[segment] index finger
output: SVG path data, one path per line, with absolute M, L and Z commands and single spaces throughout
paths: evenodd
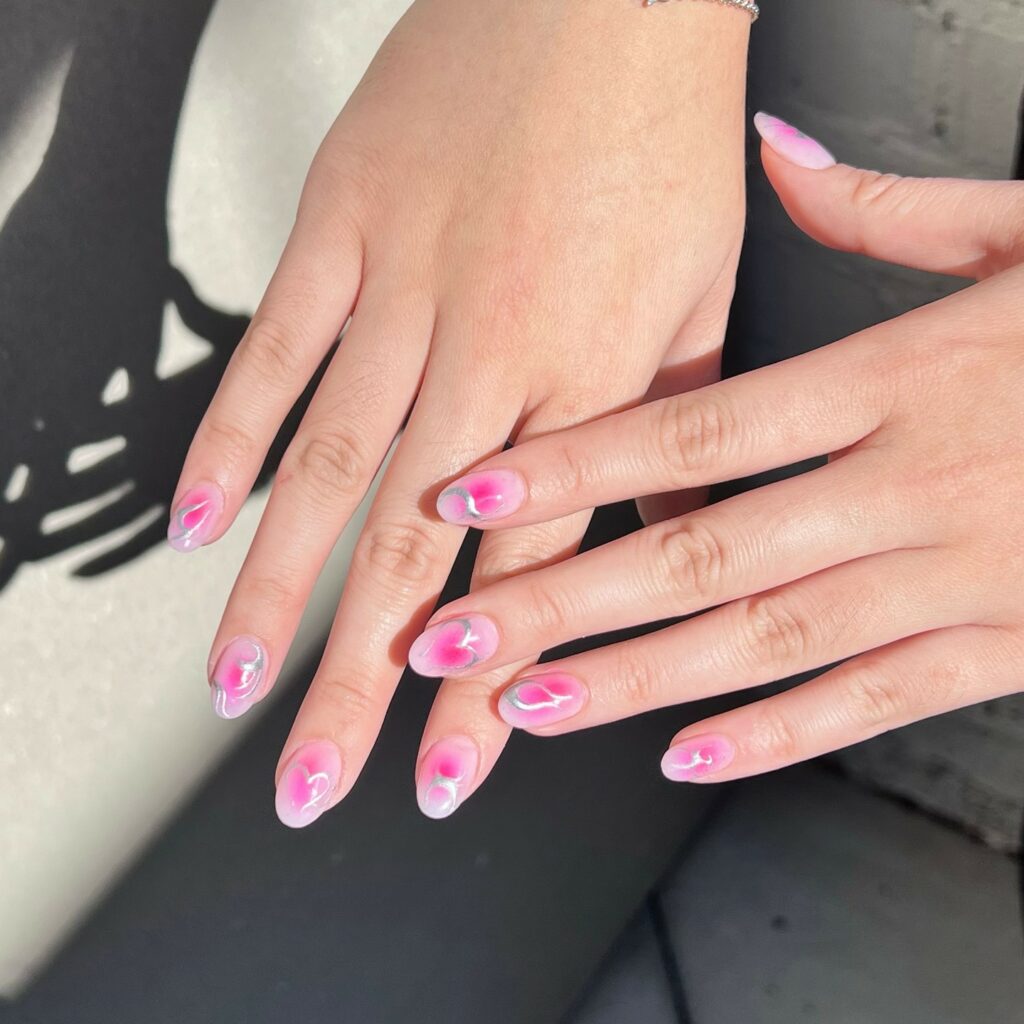
M 762 369 L 533 440 L 491 458 L 445 487 L 437 499 L 437 513 L 448 523 L 479 528 L 520 526 L 558 518 L 578 511 L 622 500 L 731 480 L 839 450 L 858 442 L 879 426 L 888 412 L 888 392 L 878 374 L 886 339 L 874 330 Z

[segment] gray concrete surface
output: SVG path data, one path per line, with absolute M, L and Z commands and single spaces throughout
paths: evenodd
M 687 1002 L 683 1015 L 672 1014 L 664 961 L 646 916 L 638 919 L 623 936 L 613 958 L 598 972 L 570 1024 L 662 1024 L 791 1024 L 795 1021 L 828 1024 L 1016 1024 L 1024 1018 L 1024 941 L 1020 920 L 1020 863 L 903 806 L 811 765 L 733 787 L 727 803 L 701 832 L 688 855 L 661 887 L 660 896 Z

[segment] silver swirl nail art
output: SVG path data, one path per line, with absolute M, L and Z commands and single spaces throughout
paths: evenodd
M 300 808 L 301 813 L 320 810 L 322 805 L 330 795 L 332 787 L 330 776 L 326 771 L 311 773 L 305 765 L 299 764 L 294 770 L 300 771 L 305 777 L 310 790 L 310 797 Z
M 239 685 L 229 693 L 225 686 L 215 679 L 213 680 L 214 692 L 214 709 L 219 716 L 225 718 L 236 717 L 228 706 L 228 701 L 237 702 L 245 701 L 255 693 L 261 681 L 265 666 L 265 655 L 261 647 L 251 641 L 248 645 L 252 652 L 249 658 L 242 656 L 236 657 L 234 663 L 240 674 Z
M 207 524 L 212 513 L 212 505 L 208 498 L 189 505 L 180 507 L 175 512 L 174 516 L 175 530 L 170 533 L 170 540 L 185 548 L 190 547 L 194 536 L 199 531 Z M 196 523 L 191 527 L 185 526 L 188 515 L 206 506 L 206 510 Z
M 673 767 L 681 771 L 691 770 L 703 766 L 711 766 L 714 762 L 713 756 L 704 754 L 699 750 L 692 753 L 688 762 L 676 762 Z
M 457 808 L 459 800 L 459 786 L 463 780 L 463 776 L 449 777 L 438 771 L 434 776 L 426 791 L 425 798 L 430 803 L 432 794 L 442 792 L 444 802 L 434 808 L 439 814 L 449 814 Z
M 442 500 L 449 497 L 458 497 L 465 503 L 465 513 L 474 519 L 479 519 L 483 518 L 483 513 L 479 511 L 476 505 L 474 496 L 465 488 L 457 486 L 446 489 L 441 496 Z
M 538 681 L 527 679 L 513 686 L 505 693 L 504 698 L 512 707 L 524 712 L 534 712 L 539 710 L 550 709 L 556 710 L 566 703 L 572 701 L 573 696 L 554 693 L 547 685 Z M 525 700 L 522 695 L 522 690 L 528 686 L 540 690 L 547 696 L 544 700 Z

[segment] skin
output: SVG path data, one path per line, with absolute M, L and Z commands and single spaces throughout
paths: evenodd
M 215 541 L 227 530 L 249 492 L 278 426 L 351 315 L 351 322 L 277 474 L 272 495 L 213 642 L 209 671 L 237 636 L 260 643 L 267 668 L 253 699 L 265 697 L 286 654 L 316 577 L 405 422 L 362 531 L 324 657 L 281 755 L 277 780 L 306 743 L 333 743 L 343 764 L 325 807 L 341 800 L 358 778 L 403 669 L 408 647 L 435 605 L 463 534 L 428 514 L 439 486 L 505 446 L 715 379 L 743 226 L 743 94 L 749 18 L 735 9 L 701 3 L 658 5 L 561 0 L 417 0 L 385 43 L 315 158 L 281 263 L 190 448 L 173 502 L 175 513 L 199 492 L 212 511 L 198 534 L 176 542 L 180 550 Z M 582 508 L 560 522 L 535 524 L 487 538 L 478 555 L 474 588 L 573 555 L 591 514 Z M 467 733 L 479 753 L 478 778 L 489 772 L 510 731 L 497 717 L 450 721 L 444 699 L 431 719 L 432 734 Z M 526 660 L 477 681 L 489 693 Z
M 501 639 L 487 669 L 576 637 L 704 610 L 704 614 L 639 639 L 543 665 L 543 673 L 569 678 L 580 694 L 564 702 L 568 718 L 530 731 L 550 737 L 654 709 L 733 691 L 849 659 L 810 682 L 692 725 L 678 733 L 669 749 L 685 754 L 666 773 L 686 781 L 721 781 L 766 772 L 831 751 L 928 716 L 1019 691 L 1024 657 L 1024 490 L 1020 470 L 1024 456 L 1024 309 L 1024 187 L 1018 183 L 904 179 L 841 165 L 810 170 L 787 161 L 765 144 L 761 153 L 768 176 L 796 224 L 828 246 L 930 271 L 976 278 L 979 284 L 804 356 L 523 445 L 477 468 L 519 474 L 525 499 L 518 511 L 480 527 L 497 531 L 568 514 L 578 507 L 727 480 L 827 453 L 825 467 L 653 526 L 569 561 L 485 588 L 440 610 L 433 621 L 468 615 L 488 616 Z M 464 720 L 507 712 L 497 691 L 486 700 L 474 688 L 447 690 L 445 716 Z

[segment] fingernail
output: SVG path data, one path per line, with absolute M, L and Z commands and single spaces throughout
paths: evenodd
M 341 779 L 342 761 L 340 752 L 333 743 L 326 741 L 315 741 L 303 745 L 290 758 L 277 786 L 275 808 L 281 822 L 290 828 L 302 828 L 312 823 L 327 809 Z
M 754 118 L 754 125 L 763 140 L 782 158 L 798 166 L 809 169 L 825 169 L 836 165 L 836 159 L 817 141 L 781 119 L 760 111 Z
M 409 664 L 419 675 L 431 677 L 462 674 L 494 655 L 498 646 L 498 631 L 493 622 L 483 615 L 472 614 L 464 617 L 448 620 L 429 627 L 412 643 L 409 656 Z
M 498 703 L 499 713 L 505 722 L 516 728 L 534 728 L 548 725 L 573 717 L 582 709 L 587 699 L 587 689 L 577 678 L 557 672 L 524 679 L 513 684 L 502 693 Z
M 661 767 L 663 773 L 670 781 L 685 782 L 696 781 L 726 768 L 732 761 L 736 753 L 735 745 L 726 737 L 719 735 L 705 735 L 691 738 L 670 747 L 662 758 Z
M 170 546 L 180 552 L 189 552 L 205 544 L 212 534 L 223 511 L 224 502 L 223 495 L 219 488 L 211 484 L 203 484 L 188 490 L 172 513 L 167 536 Z
M 211 681 L 211 691 L 214 710 L 222 719 L 237 719 L 252 706 L 265 676 L 267 661 L 265 649 L 259 642 L 250 637 L 238 637 L 231 641 L 223 650 L 216 664 Z
M 451 737 L 441 740 L 432 746 L 422 761 L 417 774 L 417 798 L 420 809 L 428 818 L 439 819 L 448 817 L 458 808 L 475 778 L 479 762 L 478 747 L 466 737 Z
M 524 502 L 526 491 L 523 480 L 518 473 L 502 470 L 495 470 L 468 474 L 460 478 L 442 492 L 437 501 L 437 511 L 443 520 L 456 525 L 471 526 L 477 523 L 498 520 L 515 512 Z

